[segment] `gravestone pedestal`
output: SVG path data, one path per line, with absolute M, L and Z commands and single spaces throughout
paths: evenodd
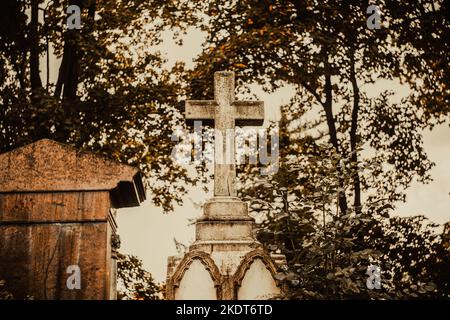
M 246 203 L 235 197 L 216 197 L 205 203 L 203 216 L 196 221 L 196 241 L 190 246 L 189 251 L 184 257 L 169 257 L 167 285 L 167 298 L 178 300 L 190 299 L 221 300 L 236 300 L 269 299 L 280 294 L 280 287 L 274 277 L 279 266 L 285 264 L 285 259 L 283 255 L 270 256 L 263 248 L 261 244 L 254 237 L 253 231 L 254 221 L 248 214 L 248 207 Z

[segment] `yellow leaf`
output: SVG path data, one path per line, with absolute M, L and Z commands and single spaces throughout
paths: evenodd
M 254 23 L 252 19 L 248 19 L 248 24 L 250 25 Z
M 234 66 L 241 68 L 245 68 L 247 66 L 245 64 L 239 63 L 235 63 Z

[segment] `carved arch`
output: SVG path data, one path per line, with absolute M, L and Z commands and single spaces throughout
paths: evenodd
M 256 259 L 260 259 L 264 264 L 266 268 L 271 274 L 277 286 L 281 285 L 275 277 L 277 271 L 277 267 L 268 253 L 261 249 L 256 249 L 246 254 L 243 259 L 241 263 L 233 276 L 233 282 L 235 286 L 235 290 L 237 294 L 238 287 L 240 287 L 247 271 L 251 266 Z
M 213 260 L 208 253 L 202 251 L 194 250 L 187 253 L 180 262 L 177 267 L 175 271 L 169 280 L 167 284 L 167 298 L 171 300 L 175 299 L 175 288 L 178 288 L 183 277 L 185 273 L 188 269 L 194 260 L 199 260 L 203 265 L 210 275 L 214 283 L 216 290 L 216 295 L 218 300 L 222 299 L 221 285 L 223 280 L 220 271 Z

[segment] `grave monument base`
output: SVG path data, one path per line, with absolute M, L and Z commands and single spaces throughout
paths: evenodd
M 205 203 L 203 216 L 196 221 L 196 240 L 189 248 L 188 253 L 183 257 L 169 257 L 168 264 L 167 290 L 166 299 L 185 300 L 195 299 L 212 300 L 240 300 L 267 299 L 274 298 L 280 295 L 281 291 L 280 285 L 274 277 L 279 267 L 286 263 L 284 255 L 269 255 L 254 237 L 253 233 L 254 219 L 248 215 L 248 204 L 235 197 L 216 197 Z

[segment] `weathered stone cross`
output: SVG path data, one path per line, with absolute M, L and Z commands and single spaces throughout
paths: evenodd
M 241 126 L 250 125 L 262 125 L 264 118 L 264 103 L 260 101 L 235 101 L 234 91 L 235 87 L 234 82 L 234 72 L 223 71 L 214 73 L 214 100 L 190 100 L 186 101 L 186 105 L 185 114 L 187 122 L 191 125 L 194 121 L 204 121 L 208 124 L 214 124 L 216 133 L 214 149 L 216 154 L 220 147 L 223 155 L 229 153 L 231 159 L 226 163 L 218 163 L 216 156 L 214 167 L 214 196 L 236 196 L 235 177 L 236 179 L 235 158 L 235 144 L 234 135 L 235 125 Z M 231 130 L 233 133 L 232 138 L 227 139 L 227 133 Z

